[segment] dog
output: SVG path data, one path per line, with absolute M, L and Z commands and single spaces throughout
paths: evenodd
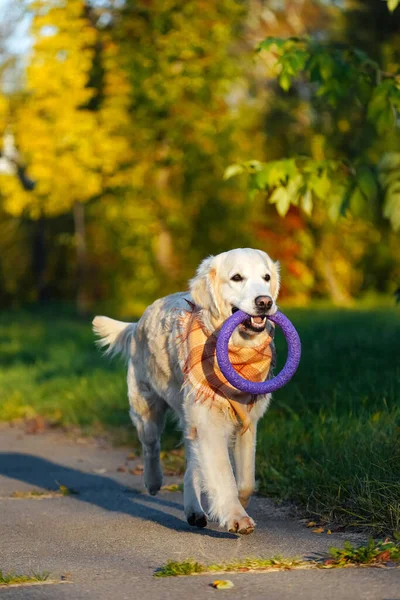
M 231 532 L 247 534 L 254 530 L 256 522 L 246 513 L 246 507 L 255 486 L 255 456 L 257 423 L 268 407 L 271 395 L 247 396 L 231 387 L 217 370 L 214 341 L 223 322 L 239 308 L 250 316 L 234 330 L 229 345 L 239 358 L 244 353 L 250 357 L 261 347 L 266 350 L 266 361 L 257 373 L 260 381 L 271 375 L 270 362 L 274 363 L 273 326 L 266 316 L 276 313 L 280 282 L 279 265 L 260 249 L 239 248 L 206 258 L 200 265 L 195 276 L 189 283 L 190 292 L 176 293 L 157 300 L 147 308 L 138 323 L 127 323 L 100 316 L 94 317 L 93 330 L 100 338 L 99 343 L 111 355 L 122 353 L 128 360 L 128 392 L 131 418 L 143 447 L 144 481 L 149 494 L 155 495 L 162 486 L 162 471 L 160 461 L 160 439 L 167 409 L 171 407 L 179 418 L 184 433 L 186 468 L 184 479 L 184 510 L 188 524 L 204 528 L 209 517 Z M 201 492 L 208 496 L 207 516 L 202 504 Z M 253 369 L 252 359 L 246 368 Z

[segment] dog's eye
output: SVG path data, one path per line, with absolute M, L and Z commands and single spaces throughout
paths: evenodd
M 269 282 L 271 278 L 269 274 L 267 274 L 264 276 L 264 280 L 268 282 Z
M 243 281 L 243 277 L 239 274 L 235 274 L 235 275 L 231 277 L 231 280 L 237 282 Z

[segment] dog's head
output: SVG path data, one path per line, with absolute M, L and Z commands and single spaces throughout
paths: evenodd
M 263 251 L 245 248 L 232 250 L 206 259 L 200 264 L 196 276 L 190 281 L 190 289 L 193 300 L 199 306 L 209 312 L 212 324 L 217 329 L 232 313 L 239 309 L 252 316 L 238 327 L 244 333 L 252 337 L 265 330 L 267 314 L 275 314 L 277 309 L 276 304 L 280 284 L 279 273 L 279 263 L 275 262 Z

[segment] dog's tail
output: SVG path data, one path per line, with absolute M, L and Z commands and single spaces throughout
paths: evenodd
M 129 358 L 135 351 L 135 341 L 134 334 L 137 323 L 128 323 L 119 321 L 103 316 L 96 316 L 93 321 L 93 332 L 101 338 L 96 343 L 101 347 L 109 346 L 104 353 L 111 356 L 121 353 L 125 358 Z

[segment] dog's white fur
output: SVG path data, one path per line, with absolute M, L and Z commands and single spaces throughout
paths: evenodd
M 185 448 L 187 464 L 184 480 L 184 510 L 189 523 L 204 527 L 206 519 L 201 500 L 201 492 L 205 491 L 209 501 L 208 515 L 230 530 L 248 534 L 256 525 L 246 512 L 245 507 L 254 489 L 255 480 L 254 471 L 257 422 L 268 407 L 270 396 L 258 396 L 256 404 L 249 414 L 252 422 L 252 428 L 240 435 L 238 426 L 220 412 L 194 401 L 187 387 L 182 389 L 183 377 L 178 361 L 177 344 L 177 318 L 188 308 L 187 299 L 204 309 L 204 321 L 209 330 L 216 330 L 231 315 L 233 306 L 256 316 L 255 297 L 268 296 L 273 299 L 273 305 L 269 312 L 274 314 L 279 290 L 279 266 L 263 251 L 245 248 L 232 250 L 204 260 L 190 283 L 190 293 L 177 293 L 158 300 L 148 307 L 138 323 L 124 323 L 100 315 L 93 320 L 94 330 L 100 337 L 100 344 L 108 347 L 109 354 L 121 353 L 128 357 L 128 391 L 131 417 L 143 446 L 145 484 L 151 495 L 157 493 L 163 483 L 160 461 L 160 440 L 167 408 L 172 408 L 179 417 L 185 434 Z M 267 332 L 255 333 L 240 326 L 234 332 L 230 343 L 251 346 L 261 344 Z M 243 281 L 231 281 L 234 274 L 241 274 Z M 230 447 L 233 451 L 235 476 L 229 454 Z M 270 281 L 265 280 L 265 274 L 270 274 Z

